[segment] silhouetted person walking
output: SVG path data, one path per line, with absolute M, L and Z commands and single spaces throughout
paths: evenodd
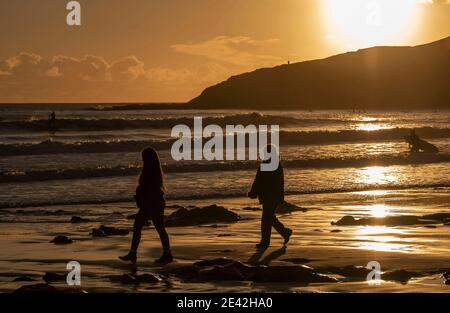
M 248 194 L 250 198 L 254 199 L 258 198 L 263 208 L 261 224 L 261 242 L 257 246 L 258 249 L 267 249 L 270 244 L 272 226 L 284 239 L 284 244 L 287 244 L 292 234 L 292 230 L 286 227 L 280 222 L 276 216 L 276 210 L 278 206 L 284 202 L 284 174 L 282 166 L 280 162 L 278 168 L 274 171 L 262 171 L 261 166 L 259 167 L 251 189 Z M 272 150 L 277 151 L 275 147 L 270 145 L 266 148 L 269 155 L 270 155 Z M 270 163 L 270 157 L 266 155 L 264 163 Z
M 159 235 L 163 249 L 163 255 L 154 262 L 159 263 L 166 264 L 173 261 L 170 247 L 169 238 L 164 225 L 164 217 L 165 201 L 164 197 L 165 189 L 163 179 L 163 174 L 158 153 L 152 148 L 147 148 L 142 151 L 143 168 L 139 178 L 139 182 L 135 196 L 136 204 L 139 210 L 135 218 L 130 252 L 127 255 L 119 257 L 122 260 L 136 263 L 137 257 L 137 251 L 141 238 L 141 233 L 142 229 L 148 220 L 151 219 L 155 228 Z

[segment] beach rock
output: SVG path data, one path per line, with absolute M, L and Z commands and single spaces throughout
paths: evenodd
M 322 272 L 329 273 L 338 275 L 355 280 L 366 280 L 367 276 L 372 270 L 364 267 L 351 265 L 347 265 L 349 266 L 339 267 L 324 267 L 320 268 L 321 273 Z
M 153 274 L 145 273 L 146 274 L 136 275 L 130 274 L 114 275 L 109 277 L 109 279 L 113 282 L 123 284 L 129 284 L 150 283 L 157 283 L 161 281 L 161 279 Z
M 49 283 L 51 282 L 66 281 L 66 274 L 60 274 L 52 272 L 46 272 L 42 278 L 45 282 Z
M 22 286 L 14 291 L 13 293 L 53 293 L 57 292 L 57 289 L 49 284 L 40 283 L 38 284 Z
M 88 292 L 80 288 L 76 287 L 71 287 L 73 288 L 65 288 L 57 289 L 56 291 L 57 293 L 72 294 L 87 294 Z
M 72 223 L 83 223 L 90 222 L 90 220 L 86 218 L 82 218 L 78 216 L 72 216 L 71 220 L 69 221 Z
M 95 237 L 102 237 L 118 235 L 119 236 L 123 236 L 128 235 L 129 231 L 130 230 L 111 227 L 109 227 L 102 225 L 97 229 L 92 229 L 92 231 L 90 234 Z
M 176 211 L 166 217 L 165 225 L 168 227 L 194 226 L 197 225 L 217 223 L 229 223 L 236 222 L 241 218 L 237 214 L 223 207 L 215 205 L 211 205 L 206 207 L 201 208 L 197 207 L 190 209 L 183 208 Z
M 426 219 L 435 220 L 443 222 L 446 222 L 446 220 L 450 220 L 450 213 L 433 213 L 435 214 L 431 214 L 425 215 L 421 218 Z
M 275 282 L 306 283 L 330 283 L 337 282 L 337 279 L 328 276 L 317 272 L 313 269 L 303 265 L 298 266 L 281 266 L 259 267 L 259 270 L 255 276 L 252 280 L 255 282 Z
M 130 274 L 124 274 L 122 275 L 113 275 L 109 277 L 110 280 L 115 283 L 128 284 L 137 284 L 139 283 L 135 276 L 134 276 Z
M 13 281 L 14 282 L 27 282 L 36 281 L 36 280 L 27 276 L 20 276 L 16 277 Z
M 184 266 L 171 273 L 185 280 L 196 281 L 242 281 L 265 282 L 294 282 L 301 283 L 324 282 L 337 282 L 337 280 L 317 272 L 313 269 L 305 266 L 256 266 L 244 264 L 242 262 L 225 258 L 216 259 L 201 261 L 195 263 L 191 266 Z
M 401 216 L 373 217 L 356 219 L 352 216 L 345 216 L 336 222 L 331 222 L 331 225 L 342 226 L 368 226 L 366 225 L 375 226 L 399 226 L 414 225 L 433 224 L 438 222 L 437 220 L 427 219 L 416 216 L 403 215 Z
M 66 244 L 70 244 L 74 241 L 72 239 L 68 238 L 69 237 L 62 235 L 58 235 L 60 236 L 57 236 L 49 242 L 59 245 Z
M 387 280 L 394 281 L 402 283 L 407 283 L 411 278 L 415 277 L 419 277 L 423 276 L 421 273 L 404 270 L 396 270 L 385 273 L 382 274 L 382 278 L 383 280 Z
M 157 283 L 161 281 L 161 279 L 153 274 L 145 273 L 146 274 L 136 275 L 135 277 L 139 283 Z
M 279 205 L 277 209 L 277 213 L 282 214 L 290 213 L 298 211 L 303 212 L 309 211 L 308 210 L 308 209 L 300 207 L 294 204 L 289 203 L 285 201 L 283 203 Z
M 48 284 L 42 283 L 38 283 L 40 284 L 29 285 L 23 286 L 15 290 L 13 293 L 71 293 L 69 294 L 76 293 L 87 293 L 86 291 L 82 289 L 77 287 L 69 288 L 57 288 Z
M 184 208 L 183 206 L 179 205 L 168 205 L 167 208 L 174 209 L 178 209 L 176 210 Z

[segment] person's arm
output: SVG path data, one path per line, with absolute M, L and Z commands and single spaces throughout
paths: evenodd
M 256 199 L 258 196 L 258 186 L 260 182 L 260 168 L 258 168 L 258 170 L 252 185 L 251 189 L 248 193 L 248 197 L 254 199 Z

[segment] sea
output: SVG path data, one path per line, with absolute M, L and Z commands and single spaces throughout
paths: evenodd
M 258 166 L 256 162 L 247 160 L 235 161 L 175 161 L 170 153 L 175 138 L 170 137 L 173 126 L 184 124 L 192 128 L 194 117 L 203 117 L 203 125 L 280 125 L 280 153 L 285 172 L 285 189 L 287 195 L 333 193 L 385 189 L 391 190 L 441 188 L 450 188 L 450 110 L 408 111 L 264 111 L 260 112 L 241 110 L 153 110 L 146 106 L 110 106 L 90 104 L 77 105 L 73 104 L 18 104 L 14 105 L 0 105 L 0 209 L 115 203 L 132 201 L 141 165 L 140 151 L 149 145 L 157 149 L 164 169 L 168 200 L 218 199 L 245 196 Z M 413 128 L 419 136 L 439 148 L 440 153 L 410 153 L 405 138 Z M 49 127 L 48 116 L 54 110 L 57 120 Z

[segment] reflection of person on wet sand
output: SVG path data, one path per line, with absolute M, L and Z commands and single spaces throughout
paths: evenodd
M 136 190 L 135 200 L 139 210 L 135 218 L 132 241 L 130 251 L 127 255 L 119 257 L 122 261 L 130 261 L 134 264 L 137 259 L 137 251 L 141 238 L 142 229 L 150 218 L 153 224 L 159 235 L 163 249 L 163 255 L 155 263 L 167 264 L 173 261 L 170 247 L 169 238 L 164 225 L 164 217 L 165 201 L 164 197 L 165 189 L 163 179 L 163 174 L 158 154 L 153 148 L 148 148 L 142 151 L 143 165 L 142 173 L 139 178 L 139 184 Z
M 410 135 L 405 137 L 405 139 L 408 144 L 411 153 L 412 152 L 418 152 L 422 151 L 424 152 L 435 153 L 440 152 L 438 148 L 432 144 L 426 141 L 421 139 L 416 133 L 414 129 L 410 130 Z
M 254 182 L 248 196 L 253 199 L 258 198 L 263 207 L 261 226 L 261 241 L 257 246 L 258 249 L 263 250 L 268 248 L 270 244 L 271 230 L 273 226 L 284 239 L 284 244 L 287 244 L 292 233 L 291 229 L 287 228 L 280 222 L 276 216 L 276 210 L 279 205 L 284 202 L 284 177 L 283 168 L 281 162 L 275 171 L 262 171 L 260 166 L 257 172 Z M 272 149 L 277 152 L 276 147 L 269 145 L 267 148 L 267 156 L 263 162 L 268 163 L 270 162 L 270 156 Z

